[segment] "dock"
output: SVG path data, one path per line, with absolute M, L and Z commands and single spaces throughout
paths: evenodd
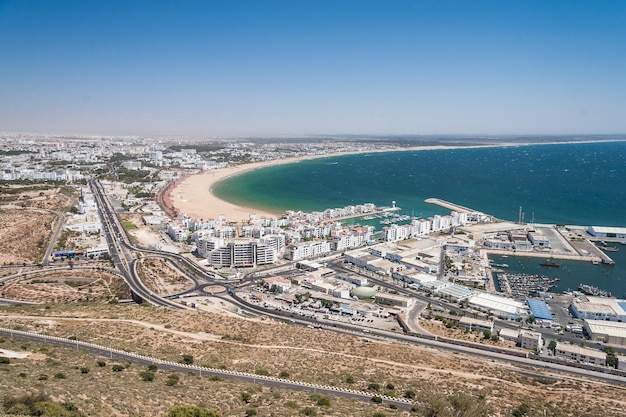
M 438 205 L 445 208 L 455 211 L 459 213 L 469 213 L 476 212 L 476 210 L 459 205 L 437 198 L 429 198 L 425 200 L 426 203 Z

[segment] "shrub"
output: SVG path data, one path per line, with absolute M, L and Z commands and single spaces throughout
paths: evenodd
M 380 389 L 380 385 L 377 383 L 370 383 L 368 386 L 368 390 L 378 391 Z
M 386 385 L 386 389 L 390 390 L 394 390 L 395 388 L 395 386 L 393 384 L 389 383 Z
M 351 376 L 349 376 L 347 377 L 345 382 L 349 384 L 353 384 L 355 381 L 353 377 Z
M 245 403 L 249 403 L 250 402 L 252 398 L 251 394 L 247 392 L 242 392 L 240 398 L 241 396 L 241 400 Z
M 404 397 L 408 399 L 411 399 L 415 398 L 416 394 L 415 392 L 411 390 L 406 390 L 404 394 Z
M 279 374 L 279 377 L 285 379 L 289 378 L 290 376 L 289 372 L 285 371 L 281 371 Z
M 180 379 L 179 375 L 174 373 L 173 374 L 169 374 L 166 381 L 166 385 L 169 386 L 173 386 L 178 384 Z
M 297 403 L 294 401 L 288 401 L 284 403 L 284 405 L 286 408 L 295 409 L 297 408 Z
M 148 382 L 154 381 L 155 375 L 153 372 L 149 371 L 144 371 L 140 373 L 140 377 L 141 377 L 143 381 Z
M 377 412 L 375 413 L 374 413 L 372 417 L 385 417 L 387 416 L 383 413 L 381 412 Z
M 153 364 L 152 364 L 147 367 L 148 371 L 155 372 L 159 369 L 158 368 L 157 365 Z
M 378 404 L 382 403 L 382 398 L 379 396 L 374 396 L 371 398 L 371 402 Z
M 321 394 L 317 393 L 310 395 L 311 400 L 316 402 L 318 406 L 330 406 L 330 401 L 328 398 Z
M 249 409 L 248 408 L 245 412 L 245 416 L 247 417 L 256 416 L 257 414 L 257 410 L 253 408 Z
M 106 362 L 102 360 L 98 360 L 97 362 L 97 366 L 100 367 L 104 367 L 106 366 Z
M 313 416 L 311 417 L 317 416 L 317 410 L 311 407 L 306 407 L 302 409 L 301 409 L 299 413 L 305 416 Z
M 265 369 L 259 369 L 254 372 L 258 375 L 265 376 L 269 376 L 269 372 Z
M 180 363 L 189 365 L 193 364 L 194 360 L 194 358 L 192 355 L 184 354 L 183 356 L 182 354 L 182 359 L 180 362 Z
M 44 380 L 48 380 L 48 375 L 44 374 L 40 374 L 38 378 L 38 380 L 42 381 Z
M 62 373 L 56 373 L 54 376 L 55 379 L 66 379 L 66 375 Z
M 90 369 L 86 367 L 81 367 L 80 370 L 82 374 L 88 374 L 90 371 Z
M 167 417 L 186 417 L 190 416 L 197 417 L 220 417 L 219 413 L 213 410 L 209 410 L 201 407 L 193 406 L 178 406 L 171 408 L 168 412 Z
M 10 358 L 6 357 L 0 357 L 0 364 L 10 364 Z
M 115 365 L 113 365 L 112 368 L 113 372 L 121 372 L 125 369 L 124 366 L 117 364 Z

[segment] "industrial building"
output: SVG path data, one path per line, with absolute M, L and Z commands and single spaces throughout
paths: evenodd
M 579 319 L 588 320 L 603 320 L 617 322 L 626 322 L 626 300 L 602 297 L 585 296 L 574 300 L 570 307 L 573 315 Z
M 603 320 L 585 320 L 584 325 L 586 332 L 591 340 L 598 342 L 602 342 L 610 344 L 626 346 L 626 323 L 614 322 Z
M 555 350 L 555 356 L 581 363 L 603 366 L 606 366 L 606 353 L 600 351 L 582 347 L 578 345 L 574 345 L 566 343 L 558 343 Z
M 621 238 L 626 239 L 626 228 L 618 227 L 588 226 L 587 232 L 591 235 L 595 237 L 606 238 Z
M 509 319 L 524 316 L 528 313 L 524 303 L 509 298 L 487 293 L 479 293 L 468 299 L 470 307 L 489 312 L 498 317 Z
M 548 306 L 544 301 L 540 300 L 532 299 L 528 299 L 527 303 L 530 309 L 531 314 L 538 320 L 552 322 L 555 320 Z

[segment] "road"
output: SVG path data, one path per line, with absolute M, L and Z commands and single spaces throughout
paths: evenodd
M 97 355 L 114 360 L 127 361 L 144 366 L 157 365 L 159 370 L 186 373 L 192 372 L 201 377 L 219 377 L 225 379 L 241 381 L 265 386 L 269 388 L 277 388 L 295 391 L 302 391 L 342 397 L 362 401 L 371 401 L 373 396 L 379 396 L 384 404 L 394 405 L 398 408 L 410 409 L 413 403 L 408 400 L 400 398 L 395 398 L 368 392 L 314 384 L 267 376 L 210 368 L 194 365 L 187 365 L 136 354 L 107 347 L 84 342 L 46 335 L 24 332 L 0 327 L 0 334 L 9 337 L 14 337 L 31 341 L 48 343 L 72 349 L 84 350 Z
M 115 214 L 112 209 L 97 180 L 90 180 L 89 184 L 95 197 L 98 206 L 102 224 L 102 228 L 108 244 L 110 256 L 113 258 L 114 263 L 129 286 L 134 300 L 140 302 L 146 301 L 158 306 L 168 307 L 175 309 L 186 309 L 186 307 L 154 293 L 144 285 L 137 272 L 136 266 L 137 260 L 133 255 L 132 247 L 126 242 L 127 237 Z

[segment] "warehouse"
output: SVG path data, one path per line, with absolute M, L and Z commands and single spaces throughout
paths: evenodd
M 528 299 L 527 303 L 530 309 L 531 313 L 535 318 L 539 320 L 553 322 L 554 318 L 548 306 L 544 301 L 533 299 Z
M 594 341 L 607 343 L 609 344 L 626 346 L 626 323 L 613 322 L 602 320 L 584 320 L 584 327 L 590 339 Z
M 608 238 L 621 238 L 626 239 L 626 228 L 616 227 L 589 226 L 587 231 L 591 235 L 595 237 Z

